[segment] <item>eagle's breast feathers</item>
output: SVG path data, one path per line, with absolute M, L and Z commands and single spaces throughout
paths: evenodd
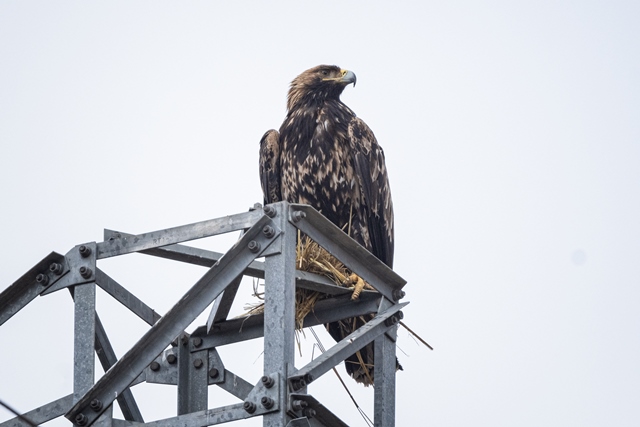
M 260 175 L 265 204 L 286 200 L 291 203 L 302 203 L 311 205 L 391 268 L 393 264 L 394 240 L 393 207 L 383 152 L 370 128 L 340 100 L 340 94 L 347 85 L 356 81 L 355 74 L 334 66 L 318 66 L 304 72 L 292 81 L 287 100 L 287 114 L 279 130 L 269 130 L 260 141 Z M 353 318 L 353 325 L 337 321 L 328 325 L 330 334 L 339 340 L 364 321 Z M 347 370 L 359 382 L 369 383 L 373 374 L 372 366 L 366 376 L 358 367 L 357 357 L 353 355 L 347 358 Z M 373 362 L 373 347 L 369 345 L 359 351 L 368 365 Z

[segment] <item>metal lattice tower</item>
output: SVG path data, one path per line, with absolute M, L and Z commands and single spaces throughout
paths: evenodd
M 2 423 L 1 427 L 39 424 L 63 415 L 76 426 L 133 427 L 208 426 L 259 416 L 263 417 L 263 426 L 347 426 L 308 392 L 308 385 L 372 340 L 375 348 L 374 421 L 376 427 L 395 426 L 396 325 L 402 316 L 403 279 L 309 206 L 282 202 L 240 214 L 138 235 L 105 230 L 105 240 L 76 246 L 64 255 L 53 252 L 0 294 L 0 326 L 37 296 L 68 288 L 74 300 L 74 370 L 73 393 Z M 208 267 L 207 271 L 179 301 L 162 317 L 96 266 L 98 260 L 135 252 Z M 373 319 L 315 359 L 299 369 L 294 366 L 294 319 L 296 286 L 334 295 L 318 302 L 313 312 L 304 319 L 304 327 L 375 313 Z M 307 235 L 377 290 L 362 293 L 356 304 L 347 292 L 324 277 L 295 270 L 297 230 Z M 95 308 L 96 285 L 152 326 L 127 353 L 117 359 Z M 177 385 L 177 417 L 145 423 L 129 388 L 145 382 Z M 226 370 L 216 348 L 264 336 L 264 372 L 262 377 L 248 381 Z M 265 314 L 237 319 L 226 318 L 244 275 L 265 278 Z M 224 254 L 186 246 L 184 242 L 244 229 L 242 237 Z M 214 384 L 240 399 L 238 404 L 208 409 L 208 388 Z M 184 330 L 215 300 L 207 324 L 188 334 Z M 95 351 L 106 373 L 94 384 Z M 112 403 L 120 405 L 125 420 L 113 418 Z M 264 262 L 254 260 L 264 256 Z

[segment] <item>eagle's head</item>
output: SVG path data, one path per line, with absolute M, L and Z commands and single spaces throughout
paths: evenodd
M 351 83 L 356 84 L 356 76 L 352 71 L 344 70 L 336 66 L 324 65 L 319 65 L 303 72 L 292 81 L 288 96 L 287 108 L 290 111 L 295 107 L 302 103 L 307 103 L 311 105 L 317 105 L 332 99 L 338 100 L 340 95 L 346 86 Z

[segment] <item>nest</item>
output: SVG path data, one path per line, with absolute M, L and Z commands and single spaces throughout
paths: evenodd
M 374 289 L 361 280 L 357 281 L 357 276 L 353 275 L 340 261 L 307 236 L 299 236 L 296 251 L 296 269 L 303 271 L 326 276 L 338 286 L 355 289 L 351 299 L 357 299 L 363 288 Z M 327 296 L 322 293 L 305 289 L 296 289 L 296 301 L 295 322 L 297 331 L 302 331 L 304 318 L 313 310 L 317 301 Z M 264 313 L 264 302 L 248 305 L 247 312 L 242 316 L 248 316 Z M 254 284 L 254 295 L 263 300 L 263 293 L 259 291 L 256 284 Z

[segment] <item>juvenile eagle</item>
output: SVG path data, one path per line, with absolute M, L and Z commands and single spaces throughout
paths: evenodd
M 260 140 L 260 176 L 265 204 L 286 200 L 291 203 L 304 203 L 312 206 L 387 265 L 392 268 L 394 247 L 393 208 L 383 151 L 369 127 L 340 100 L 340 96 L 346 86 L 357 81 L 353 72 L 335 66 L 321 65 L 305 71 L 291 82 L 287 100 L 287 115 L 279 130 L 268 130 Z M 359 351 L 362 360 L 367 368 L 363 368 L 356 353 L 344 362 L 348 373 L 358 382 L 370 384 L 373 377 L 373 345 L 369 344 Z M 365 322 L 360 318 L 328 324 L 328 329 L 333 338 L 339 341 Z

